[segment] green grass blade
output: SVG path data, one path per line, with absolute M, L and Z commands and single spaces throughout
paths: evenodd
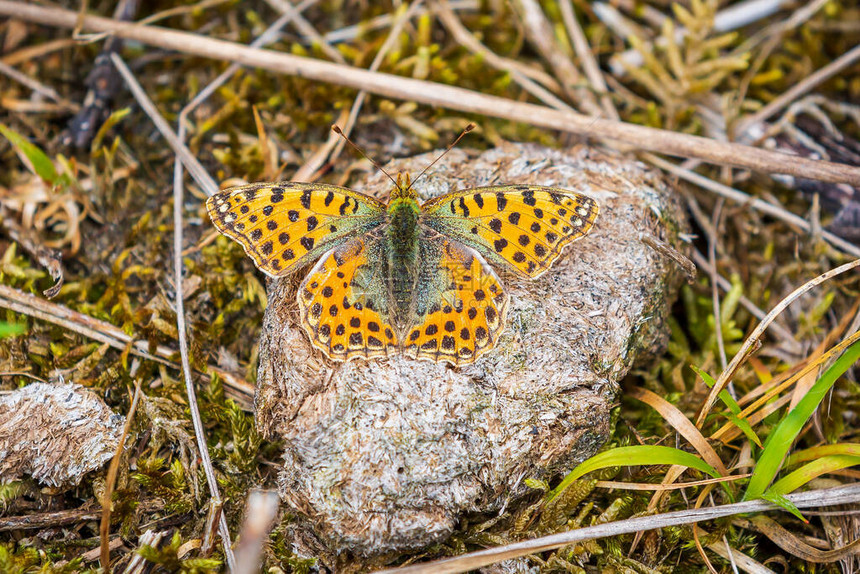
M 30 142 L 24 137 L 0 122 L 0 132 L 26 159 L 30 164 L 28 167 L 43 180 L 52 185 L 56 184 L 58 180 L 58 174 L 51 159 L 39 148 Z
M 24 333 L 27 329 L 26 324 L 12 323 L 0 322 L 0 338 L 10 337 Z
M 781 468 L 786 455 L 807 421 L 813 414 L 838 378 L 860 359 L 860 340 L 851 345 L 845 352 L 815 383 L 792 411 L 787 414 L 766 439 L 761 455 L 754 469 L 743 500 L 761 498 Z
M 637 445 L 636 446 L 620 447 L 600 453 L 586 460 L 569 473 L 555 489 L 549 494 L 548 501 L 553 499 L 572 483 L 586 474 L 604 468 L 620 466 L 667 465 L 678 465 L 696 469 L 718 479 L 719 475 L 715 469 L 695 455 L 678 449 L 663 446 Z
M 766 494 L 773 494 L 784 495 L 792 492 L 820 475 L 860 464 L 860 456 L 842 455 L 830 455 L 806 464 L 777 481 L 767 490 Z
M 808 520 L 803 516 L 798 508 L 792 502 L 782 495 L 768 492 L 767 492 L 760 497 L 782 508 L 795 516 L 807 524 Z
M 838 443 L 832 444 L 816 446 L 793 453 L 787 458 L 784 466 L 788 468 L 800 463 L 819 459 L 825 456 L 834 455 L 850 455 L 860 457 L 860 444 L 854 443 Z
M 725 389 L 718 394 L 720 399 L 726 406 L 729 410 L 731 414 L 727 416 L 728 420 L 740 429 L 749 440 L 761 448 L 762 444 L 759 438 L 756 434 L 747 420 L 738 416 L 741 412 L 740 407 L 731 395 Z M 690 365 L 693 370 L 700 376 L 710 389 L 717 383 L 709 374 L 694 365 Z

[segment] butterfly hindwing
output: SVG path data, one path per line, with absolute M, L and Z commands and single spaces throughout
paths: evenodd
M 398 349 L 397 335 L 389 320 L 390 308 L 382 268 L 385 246 L 381 240 L 366 235 L 349 241 L 327 252 L 307 275 L 298 290 L 298 301 L 302 325 L 314 345 L 334 360 L 347 361 L 355 357 L 368 358 L 388 355 Z
M 207 209 L 211 219 L 220 232 L 240 243 L 259 269 L 271 276 L 286 275 L 309 263 L 326 251 L 350 238 L 380 225 L 384 219 L 385 205 L 371 197 L 334 185 L 286 182 L 254 184 L 227 189 L 207 199 Z
M 441 233 L 451 236 L 480 251 L 491 261 L 504 264 L 533 279 L 544 273 L 559 256 L 565 246 L 588 233 L 598 214 L 598 205 L 591 197 L 558 188 L 529 185 L 510 185 L 506 186 L 476 188 L 456 192 L 429 200 L 422 205 L 422 223 Z
M 419 264 L 419 277 L 414 294 L 411 325 L 405 332 L 402 348 L 406 355 L 425 360 L 450 362 L 455 365 L 471 363 L 484 352 L 493 346 L 504 327 L 508 298 L 496 274 L 478 252 L 454 240 L 436 235 L 422 241 Z

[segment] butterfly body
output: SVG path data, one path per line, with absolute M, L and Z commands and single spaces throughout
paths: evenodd
M 390 285 L 391 299 L 396 310 L 391 320 L 401 333 L 406 328 L 412 302 L 412 293 L 415 285 L 420 264 L 420 232 L 418 221 L 421 207 L 413 197 L 401 197 L 393 192 L 387 208 L 388 220 L 383 226 L 386 240 L 387 264 L 384 275 Z
M 530 279 L 545 272 L 567 244 L 587 234 L 598 214 L 597 203 L 589 197 L 558 188 L 524 185 L 489 187 L 458 191 L 420 203 L 408 179 L 403 184 L 399 178 L 387 204 L 352 190 L 329 185 L 287 182 L 256 184 L 225 190 L 206 201 L 209 214 L 219 231 L 241 243 L 256 265 L 271 277 L 285 276 L 316 261 L 302 282 L 297 293 L 301 322 L 312 343 L 332 359 L 342 361 L 400 354 L 419 359 L 466 365 L 494 346 L 504 327 L 509 298 L 490 262 Z

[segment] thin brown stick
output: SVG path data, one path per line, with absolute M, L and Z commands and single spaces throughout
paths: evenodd
M 150 353 L 148 344 L 127 334 L 121 329 L 110 324 L 32 295 L 4 285 L 0 285 L 0 307 L 54 324 L 110 346 L 121 351 L 127 351 L 136 356 L 157 362 L 179 371 L 180 365 L 169 359 L 176 355 L 176 350 L 162 345 L 155 346 L 154 353 Z M 253 403 L 254 389 L 253 385 L 215 366 L 209 365 L 206 370 L 218 375 L 224 382 L 227 394 L 246 409 L 250 409 Z M 209 378 L 209 374 L 200 371 L 201 376 Z
M 58 527 L 94 521 L 99 519 L 100 515 L 100 511 L 95 508 L 90 510 L 67 510 L 18 516 L 0 517 L 0 532 L 14 531 L 28 529 L 38 529 Z
M 369 70 L 374 71 L 378 70 L 398 39 L 404 27 L 415 17 L 422 6 L 424 0 L 414 0 L 407 9 L 399 9 L 388 35 L 371 63 Z M 345 123 L 342 129 L 342 133 L 346 138 L 338 139 L 334 146 L 329 161 L 334 162 L 340 155 L 358 119 L 359 114 L 368 94 L 366 90 L 360 90 L 356 96 L 351 107 Z
M 733 377 L 742 363 L 751 352 L 771 323 L 780 314 L 795 300 L 810 290 L 834 277 L 851 270 L 860 267 L 860 258 L 826 272 L 809 281 L 796 289 L 777 304 L 757 326 L 747 338 L 726 369 L 721 373 L 701 409 L 696 424 L 700 427 L 716 401 L 719 394 Z
M 213 195 L 218 192 L 219 186 L 191 152 L 179 139 L 158 111 L 156 107 L 136 80 L 120 56 L 113 52 L 110 56 L 113 63 L 122 76 L 126 84 L 141 107 L 154 124 L 195 180 L 208 195 Z
M 692 524 L 733 515 L 774 510 L 777 506 L 762 500 L 756 500 L 712 507 L 708 507 L 640 517 L 597 525 L 507 545 L 422 564 L 382 571 L 377 574 L 459 574 L 501 561 L 561 547 L 586 540 L 686 524 Z M 817 508 L 839 504 L 849 504 L 860 502 L 860 483 L 845 486 L 793 494 L 786 497 L 799 508 Z
M 182 291 L 182 277 L 183 263 L 181 255 L 182 249 L 182 201 L 181 169 L 174 172 L 175 180 L 179 172 L 179 186 L 174 181 L 174 278 L 176 295 L 175 299 L 181 366 L 181 370 L 185 382 L 190 414 L 194 428 L 200 457 L 206 475 L 211 497 L 210 505 L 219 508 L 223 506 L 220 492 L 209 455 L 203 426 L 196 397 L 196 391 L 191 377 L 193 372 L 189 360 Z M 211 195 L 218 191 L 218 186 L 169 126 L 118 54 L 112 53 L 111 59 L 135 98 L 180 158 L 198 182 L 203 181 L 203 186 Z M 222 515 L 220 533 L 225 557 L 230 571 L 234 570 L 235 562 L 228 525 Z
M 265 0 L 267 4 L 274 9 L 284 15 L 290 17 L 295 27 L 298 31 L 321 49 L 325 55 L 335 62 L 342 65 L 346 65 L 346 61 L 342 54 L 335 48 L 302 16 L 301 11 L 286 0 Z
M 729 472 L 711 445 L 701 433 L 679 409 L 668 401 L 650 390 L 639 387 L 629 387 L 626 395 L 645 403 L 657 411 L 670 426 L 683 437 L 697 451 L 704 461 L 714 467 L 721 476 L 728 476 Z
M 519 62 L 499 56 L 484 45 L 464 26 L 446 0 L 437 0 L 434 6 L 437 17 L 456 42 L 471 52 L 482 56 L 487 63 L 495 68 L 509 73 L 512 79 L 525 90 L 548 106 L 558 109 L 573 111 L 573 108 L 550 91 L 537 83 L 537 79 L 533 77 L 526 71 L 531 69 Z
M 579 71 L 555 40 L 554 30 L 545 15 L 539 3 L 535 0 L 516 0 L 513 4 L 518 8 L 525 31 L 526 37 L 537 50 L 541 56 L 550 66 L 555 75 L 561 82 L 569 98 L 576 103 L 583 111 L 592 116 L 599 116 L 601 112 L 593 93 L 582 87 Z
M 127 415 L 124 427 L 108 469 L 105 482 L 105 487 L 102 499 L 102 512 L 99 530 L 100 534 L 100 563 L 104 572 L 110 572 L 110 542 L 109 538 L 110 526 L 110 519 L 112 508 L 112 496 L 125 443 L 133 421 L 142 392 L 139 382 L 135 382 L 135 390 L 130 408 Z
M 571 0 L 561 0 L 559 3 L 563 20 L 572 44 L 581 62 L 583 71 L 594 89 L 598 94 L 600 103 L 604 113 L 611 119 L 619 121 L 620 117 L 609 95 L 608 88 L 596 59 L 576 16 Z
M 677 249 L 676 249 L 668 243 L 646 233 L 640 233 L 638 239 L 662 255 L 675 262 L 684 273 L 688 282 L 693 283 L 697 274 L 696 266 L 693 262 Z
M 789 105 L 807 92 L 860 60 L 860 44 L 841 56 L 803 79 L 752 115 L 740 122 L 735 131 L 741 137 L 749 128 L 757 123 L 767 120 L 776 113 Z
M 370 71 L 268 50 L 256 49 L 230 42 L 208 38 L 185 32 L 145 26 L 88 15 L 84 20 L 85 28 L 94 31 L 108 31 L 120 37 L 167 49 L 208 58 L 234 61 L 272 71 L 367 91 L 379 95 L 516 121 L 550 129 L 556 129 L 602 139 L 619 141 L 639 148 L 682 157 L 694 157 L 720 165 L 729 165 L 769 173 L 779 173 L 824 181 L 860 185 L 860 168 L 832 162 L 807 159 L 778 152 L 615 121 L 589 117 L 578 114 L 510 100 L 441 84 Z M 68 28 L 74 27 L 76 12 L 9 0 L 0 0 L 0 15 L 13 16 L 21 20 Z
M 645 158 L 654 165 L 687 181 L 717 194 L 734 202 L 749 206 L 805 231 L 812 231 L 812 225 L 807 221 L 783 208 L 754 197 L 724 184 L 715 181 L 651 154 L 644 154 Z M 821 231 L 821 237 L 839 250 L 856 257 L 860 257 L 860 247 L 855 245 L 828 231 Z
M 23 73 L 11 66 L 1 61 L 0 62 L 0 73 L 1 73 L 29 88 L 31 90 L 45 97 L 54 101 L 66 110 L 77 111 L 81 108 L 79 105 L 64 98 L 52 88 L 43 84 L 37 80 Z
M 100 509 L 94 507 L 89 509 L 75 509 L 16 516 L 0 517 L 0 532 L 51 528 L 85 523 L 99 520 L 101 514 Z M 155 500 L 148 500 L 141 503 L 137 510 L 143 513 L 162 510 L 165 503 Z

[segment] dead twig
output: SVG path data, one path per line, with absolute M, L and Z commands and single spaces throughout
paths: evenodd
M 755 113 L 741 121 L 734 132 L 739 136 L 745 135 L 750 128 L 756 124 L 765 121 L 812 89 L 835 75 L 860 60 L 860 44 L 830 63 L 809 75 Z
M 813 160 L 757 148 L 610 120 L 591 118 L 578 114 L 510 100 L 450 86 L 355 68 L 318 60 L 254 48 L 183 32 L 120 22 L 95 16 L 86 16 L 83 21 L 86 28 L 95 31 L 108 31 L 118 36 L 177 51 L 209 58 L 233 61 L 277 72 L 359 89 L 384 96 L 517 121 L 551 129 L 557 129 L 601 139 L 620 141 L 639 148 L 682 157 L 694 157 L 720 165 L 730 165 L 768 173 L 780 173 L 824 181 L 860 185 L 860 168 L 832 162 Z M 13 15 L 18 19 L 56 26 L 74 27 L 76 12 L 7 0 L 0 0 L 0 15 Z
M 608 118 L 619 121 L 620 117 L 609 94 L 608 88 L 596 59 L 576 16 L 571 0 L 561 0 L 559 3 L 563 20 L 572 44 L 580 60 L 584 72 L 592 86 L 599 96 L 600 105 Z
M 37 80 L 17 70 L 10 65 L 0 61 L 0 73 L 14 80 L 46 98 L 54 101 L 62 108 L 66 110 L 77 111 L 80 106 L 64 98 L 52 88 L 43 84 Z
M 87 509 L 79 509 L 48 512 L 17 516 L 0 517 L 0 532 L 23 530 L 42 529 L 72 525 L 99 520 L 101 513 L 100 508 L 95 507 Z M 142 501 L 138 508 L 139 512 L 154 512 L 163 509 L 164 502 L 156 500 Z
M 386 39 L 375 56 L 369 68 L 372 71 L 377 71 L 390 51 L 395 45 L 405 25 L 415 17 L 422 6 L 424 0 L 415 0 L 408 8 L 397 16 Z M 368 94 L 366 90 L 360 90 L 351 107 L 345 123 L 342 127 L 342 133 L 349 138 L 356 123 L 361 109 Z M 338 136 L 330 161 L 335 161 L 342 152 L 347 140 Z
M 329 43 L 301 14 L 301 10 L 291 4 L 285 0 L 265 0 L 268 5 L 285 16 L 289 16 L 290 20 L 295 26 L 299 33 L 303 35 L 312 43 L 318 46 L 328 58 L 339 64 L 346 65 L 346 61 L 340 52 Z
M 514 4 L 521 16 L 521 20 L 525 28 L 526 36 L 544 60 L 548 63 L 554 74 L 561 82 L 566 93 L 571 100 L 577 103 L 586 114 L 593 116 L 598 116 L 602 113 L 593 94 L 581 86 L 580 73 L 570 59 L 562 50 L 555 40 L 553 28 L 538 2 L 534 0 L 516 0 Z
M 441 23 L 452 36 L 456 42 L 472 53 L 481 55 L 487 63 L 495 68 L 509 73 L 512 79 L 525 90 L 547 105 L 557 109 L 574 110 L 571 106 L 559 98 L 549 90 L 538 84 L 546 74 L 539 71 L 535 71 L 519 62 L 499 56 L 490 50 L 479 41 L 475 37 L 460 21 L 446 0 L 437 0 L 434 5 L 434 10 Z M 548 77 L 551 83 L 541 82 L 553 88 L 561 89 L 552 78 Z
M 211 498 L 210 505 L 216 508 L 222 508 L 223 504 L 208 449 L 204 427 L 200 416 L 189 358 L 182 291 L 183 260 L 181 256 L 183 229 L 182 215 L 183 197 L 180 173 L 179 185 L 174 185 L 173 217 L 174 221 L 174 280 L 177 327 L 180 351 L 181 370 L 185 382 L 190 414 L 194 428 L 202 467 L 206 475 Z M 110 57 L 138 102 L 189 170 L 198 182 L 204 182 L 203 188 L 213 194 L 218 191 L 218 186 L 208 173 L 173 132 L 120 57 L 115 52 Z M 225 517 L 221 513 L 220 532 L 223 550 L 228 567 L 232 573 L 235 566 L 230 533 Z
M 51 323 L 103 343 L 109 344 L 113 348 L 159 363 L 179 371 L 180 366 L 170 359 L 176 355 L 176 350 L 157 344 L 153 353 L 149 353 L 149 346 L 146 341 L 138 340 L 113 325 L 40 298 L 5 285 L 0 285 L 0 308 L 6 308 L 18 313 Z M 254 387 L 250 383 L 215 366 L 209 365 L 206 370 L 218 375 L 224 382 L 227 394 L 246 409 L 250 409 L 253 403 Z M 201 376 L 209 378 L 209 374 L 201 372 Z
M 196 158 L 180 140 L 149 98 L 132 73 L 118 54 L 114 53 L 109 55 L 138 103 L 154 124 L 200 187 L 209 195 L 214 195 L 219 189 L 218 185 Z
M 377 574 L 457 574 L 505 560 L 558 548 L 581 541 L 636 532 L 642 530 L 650 530 L 711 520 L 733 515 L 774 510 L 779 508 L 765 500 L 756 500 L 712 507 L 707 507 L 633 518 L 626 520 L 606 523 L 480 551 L 427 563 L 382 571 Z M 847 486 L 790 494 L 786 497 L 798 508 L 817 508 L 840 504 L 851 504 L 860 502 L 860 484 L 852 484 Z
M 812 231 L 812 225 L 807 221 L 783 208 L 754 197 L 724 184 L 717 182 L 651 154 L 643 154 L 647 160 L 658 167 L 676 176 L 717 194 L 734 202 L 749 206 L 805 231 Z M 860 257 L 860 247 L 853 244 L 828 231 L 822 231 L 820 236 L 837 249 L 856 257 Z

